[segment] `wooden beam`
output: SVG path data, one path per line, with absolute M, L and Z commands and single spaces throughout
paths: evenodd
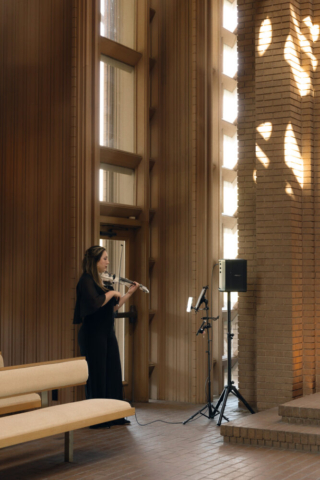
M 129 228 L 140 228 L 142 224 L 139 220 L 130 219 L 128 218 L 119 217 L 107 216 L 104 215 L 100 216 L 100 225 L 124 226 L 126 226 Z
M 110 148 L 106 147 L 100 147 L 100 163 L 117 166 L 134 169 L 139 165 L 142 159 L 142 156 L 120 150 Z
M 122 217 L 123 218 L 136 217 L 135 220 L 141 214 L 142 210 L 141 208 L 136 206 L 130 205 L 118 204 L 114 203 L 100 202 L 100 216 Z
M 132 49 L 118 43 L 107 38 L 100 36 L 99 42 L 99 46 L 100 54 L 108 56 L 114 59 L 124 63 L 132 66 L 136 66 L 142 56 L 142 54 Z

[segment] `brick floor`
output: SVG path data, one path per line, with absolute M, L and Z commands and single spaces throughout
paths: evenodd
M 128 427 L 122 426 L 113 427 L 109 430 L 97 430 L 85 429 L 75 432 L 74 463 L 68 464 L 63 461 L 63 436 L 61 435 L 0 450 L 0 480 L 43 480 L 47 479 L 64 480 L 68 479 L 77 480 L 141 480 L 145 479 L 160 480 L 229 480 L 233 479 L 248 480 L 320 480 L 320 455 L 316 454 L 253 446 L 224 444 L 219 429 L 214 421 L 202 417 L 185 425 L 172 425 L 157 423 L 141 428 L 132 417 L 132 425 Z M 200 406 L 156 402 L 136 405 L 138 419 L 141 424 L 160 418 L 169 421 L 184 421 L 197 411 Z M 238 409 L 235 399 L 229 398 L 226 413 L 231 421 L 249 414 Z

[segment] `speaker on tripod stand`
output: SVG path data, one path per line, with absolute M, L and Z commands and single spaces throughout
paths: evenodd
M 220 396 L 215 408 L 218 410 L 221 404 L 221 406 L 219 419 L 216 425 L 220 426 L 223 418 L 228 396 L 231 393 L 237 397 L 253 415 L 255 413 L 250 406 L 242 396 L 232 381 L 231 368 L 232 350 L 231 343 L 234 335 L 231 331 L 231 300 L 230 296 L 231 292 L 247 292 L 247 261 L 242 259 L 229 259 L 227 260 L 219 260 L 219 292 L 227 292 L 228 331 L 227 335 L 228 341 L 228 348 L 227 352 L 228 364 L 228 382 Z

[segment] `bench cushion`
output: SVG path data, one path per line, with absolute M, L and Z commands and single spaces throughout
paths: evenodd
M 1 448 L 66 432 L 90 426 L 96 424 L 134 415 L 135 409 L 131 407 L 129 403 L 123 401 L 110 399 L 90 399 L 67 404 L 53 406 L 29 412 L 22 413 L 0 418 L 0 448 Z
M 50 390 L 67 386 L 84 384 L 87 380 L 88 376 L 88 367 L 85 358 L 68 361 L 64 361 L 56 363 L 52 363 L 41 365 L 34 365 L 25 367 L 0 369 L 0 398 L 10 397 L 16 395 L 36 392 Z
M 36 393 L 31 393 L 33 394 L 20 395 L 3 399 L 0 399 L 0 415 L 8 414 L 9 413 L 13 413 L 24 410 L 28 410 L 42 407 L 41 406 L 41 399 L 40 395 Z

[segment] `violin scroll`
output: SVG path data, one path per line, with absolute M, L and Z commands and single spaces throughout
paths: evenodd
M 102 280 L 112 284 L 117 283 L 123 284 L 129 288 L 132 284 L 133 286 L 135 282 L 131 280 L 122 277 L 118 278 L 115 274 L 111 274 L 107 272 L 105 272 L 101 274 L 101 276 Z M 141 284 L 139 284 L 139 289 L 143 291 L 145 293 L 149 293 L 149 291 L 146 287 Z

